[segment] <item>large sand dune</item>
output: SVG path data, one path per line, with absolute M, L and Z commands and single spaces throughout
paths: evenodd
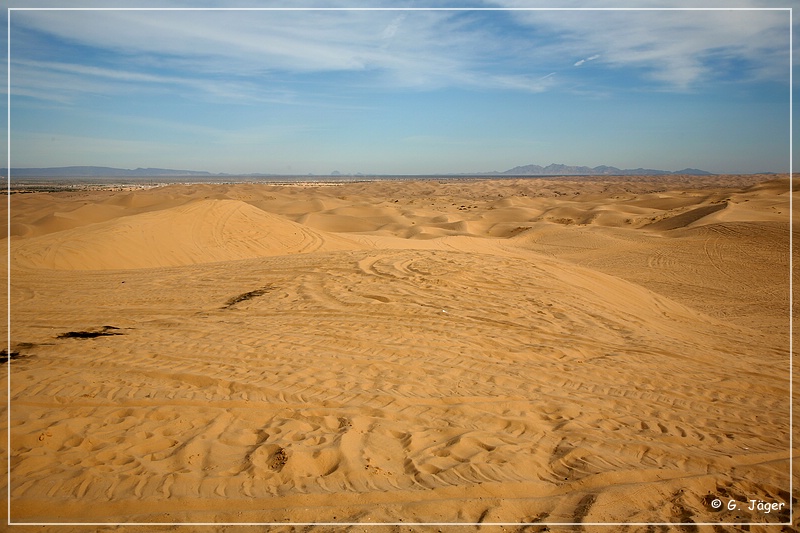
M 795 503 L 789 491 L 789 181 L 753 177 L 704 178 L 689 188 L 683 178 L 628 180 L 527 180 L 354 183 L 334 186 L 196 185 L 133 190 L 13 195 L 11 215 L 11 342 L 19 356 L 11 362 L 11 516 L 18 522 L 638 522 L 781 522 Z M 748 509 L 751 499 L 785 504 L 770 514 Z M 741 509 L 715 511 L 713 498 L 738 501 Z
M 52 227 L 56 217 L 50 214 L 36 222 L 35 226 L 45 226 L 47 234 L 26 241 L 15 249 L 15 258 L 21 265 L 43 268 L 84 270 L 150 268 L 234 260 L 257 257 L 337 249 L 353 249 L 359 246 L 343 237 L 323 234 L 278 216 L 267 213 L 244 202 L 227 200 L 194 200 L 180 206 L 126 216 L 121 216 L 102 222 L 57 230 Z M 86 208 L 80 208 L 61 218 L 73 218 L 77 212 Z

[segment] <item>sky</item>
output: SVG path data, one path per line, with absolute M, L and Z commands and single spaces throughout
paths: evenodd
M 230 173 L 321 174 L 434 174 L 500 171 L 525 164 L 612 165 L 620 168 L 701 169 L 717 173 L 789 172 L 790 161 L 790 13 L 785 10 L 528 10 L 548 5 L 520 0 L 476 0 L 454 4 L 430 3 L 436 10 L 84 10 L 27 10 L 22 7 L 217 7 L 211 2 L 60 2 L 4 0 L 12 9 L 1 24 L 7 28 L 10 15 L 10 70 L 10 155 L 12 168 L 90 165 L 124 168 L 155 167 Z M 564 1 L 558 7 L 679 7 L 683 4 L 645 0 L 627 4 L 614 0 L 603 3 Z M 791 6 L 786 1 L 709 1 L 704 6 L 755 8 Z M 325 2 L 325 7 L 421 5 L 417 3 Z M 298 2 L 249 4 L 241 1 L 237 6 L 298 7 Z M 484 9 L 452 10 L 453 6 Z

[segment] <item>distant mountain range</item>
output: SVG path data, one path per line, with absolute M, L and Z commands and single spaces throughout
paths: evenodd
M 157 168 L 122 169 L 109 167 L 89 166 L 71 166 L 67 167 L 31 168 L 11 168 L 12 177 L 141 177 L 200 176 L 238 176 L 242 174 L 211 173 L 204 171 L 181 170 Z M 501 172 L 497 171 L 477 174 L 480 175 L 548 176 L 601 176 L 666 175 L 712 175 L 712 173 L 698 169 L 688 168 L 677 171 L 670 171 L 640 168 L 634 169 L 621 169 L 611 166 L 600 166 L 594 167 L 553 164 L 543 167 L 538 165 L 531 164 L 517 167 Z M 276 174 L 261 174 L 253 173 L 246 176 L 273 176 Z M 9 175 L 7 169 L 0 169 L 0 173 L 5 176 Z M 340 174 L 336 171 L 333 175 Z
M 518 166 L 502 172 L 496 172 L 492 174 L 515 175 L 544 175 L 548 176 L 559 175 L 577 175 L 581 176 L 598 175 L 616 176 L 649 175 L 712 175 L 713 173 L 698 169 L 691 168 L 687 168 L 677 171 L 668 171 L 662 170 L 641 168 L 631 169 L 621 169 L 611 166 L 599 166 L 595 167 L 579 166 L 571 166 L 560 164 L 552 164 L 545 167 L 539 165 L 529 164 L 531 165 Z

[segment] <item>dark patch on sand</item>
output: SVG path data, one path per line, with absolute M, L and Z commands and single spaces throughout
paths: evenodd
M 14 360 L 22 357 L 19 352 L 12 351 L 10 352 L 4 349 L 0 351 L 0 364 L 5 363 L 10 360 Z
M 269 468 L 275 471 L 281 472 L 288 459 L 286 452 L 283 448 L 279 448 L 271 457 L 268 464 Z
M 573 522 L 577 523 L 581 523 L 589 512 L 592 506 L 596 500 L 596 494 L 587 494 L 580 500 L 574 512 L 573 518 Z
M 102 328 L 90 330 L 76 331 L 71 331 L 58 335 L 57 338 L 78 338 L 82 339 L 93 338 L 104 336 L 108 336 L 123 335 L 123 333 L 114 330 L 119 330 L 119 328 L 112 326 L 103 326 Z
M 222 309 L 228 309 L 241 302 L 245 301 L 261 296 L 270 291 L 274 289 L 270 284 L 261 288 L 241 294 L 230 299 L 223 305 Z

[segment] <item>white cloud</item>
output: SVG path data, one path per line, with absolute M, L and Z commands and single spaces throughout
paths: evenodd
M 201 98 L 216 100 L 258 103 L 270 102 L 291 103 L 294 99 L 292 94 L 288 91 L 256 86 L 252 82 L 240 80 L 233 81 L 186 76 L 171 76 L 127 70 L 53 61 L 39 61 L 12 59 L 11 68 L 12 94 L 63 103 L 70 103 L 79 95 L 102 95 L 165 92 L 175 95 L 191 95 L 194 99 Z
M 786 74 L 787 14 L 782 12 L 511 11 L 505 14 L 533 30 L 529 35 L 500 35 L 497 28 L 476 24 L 463 13 L 443 11 L 372 12 L 358 11 L 164 11 L 14 11 L 11 24 L 100 49 L 109 49 L 126 59 L 125 66 L 82 65 L 84 58 L 17 65 L 32 83 L 17 86 L 20 92 L 41 94 L 43 89 L 53 91 L 53 99 L 67 100 L 72 92 L 140 87 L 175 87 L 193 94 L 255 102 L 274 101 L 292 102 L 293 95 L 278 83 L 271 86 L 251 81 L 258 77 L 285 80 L 292 76 L 324 72 L 362 73 L 348 82 L 374 86 L 430 88 L 458 86 L 543 92 L 570 81 L 568 75 L 546 77 L 548 73 L 576 57 L 575 68 L 602 57 L 602 65 L 613 68 L 639 67 L 647 78 L 665 88 L 689 89 L 720 73 L 717 64 L 747 63 L 749 71 L 737 74 L 743 79 L 779 79 Z M 531 7 L 527 0 L 496 0 L 489 5 Z M 578 6 L 586 2 L 567 0 L 560 6 Z M 644 0 L 635 6 L 653 6 L 657 0 Z M 586 58 L 586 50 L 597 51 Z
M 583 65 L 584 63 L 598 59 L 601 55 L 597 54 L 584 59 L 579 60 L 572 65 L 577 67 Z
M 386 39 L 391 39 L 396 34 L 404 20 L 406 19 L 406 15 L 402 14 L 390 22 L 389 26 L 388 24 L 381 34 L 381 38 Z
M 397 61 L 392 55 L 380 50 L 381 32 L 375 29 L 377 25 L 390 28 L 392 34 L 397 32 L 398 24 L 393 13 L 339 12 L 319 12 L 185 11 L 175 12 L 125 11 L 103 12 L 82 11 L 78 12 L 14 12 L 14 23 L 57 35 L 62 38 L 100 48 L 110 48 L 127 54 L 134 60 L 136 54 L 158 55 L 167 63 L 185 57 L 202 60 L 207 68 L 229 73 L 237 73 L 278 69 L 296 72 L 312 71 L 359 70 L 374 64 L 391 64 Z M 433 16 L 417 17 L 416 29 L 424 46 Z
M 99 71 L 87 72 L 94 76 L 128 82 L 191 84 L 192 80 L 145 79 L 145 74 L 135 74 L 136 67 L 183 73 L 190 78 L 223 77 L 242 79 L 279 73 L 296 74 L 323 72 L 350 72 L 371 74 L 371 78 L 361 77 L 358 83 L 379 83 L 392 86 L 430 88 L 455 85 L 478 87 L 540 90 L 540 85 L 530 82 L 542 76 L 534 67 L 520 74 L 515 68 L 498 68 L 492 60 L 499 55 L 511 56 L 505 41 L 479 25 L 465 21 L 462 13 L 437 11 L 371 12 L 349 11 L 194 11 L 164 12 L 142 11 L 14 12 L 12 22 L 16 26 L 56 35 L 60 38 L 101 49 L 109 49 L 127 58 L 130 66 L 115 74 Z
M 761 80 L 788 80 L 789 13 L 785 11 L 747 10 L 699 11 L 695 10 L 647 11 L 620 10 L 608 11 L 579 10 L 575 11 L 544 10 L 540 11 L 511 11 L 518 22 L 535 30 L 545 30 L 559 34 L 561 38 L 542 48 L 542 54 L 578 57 L 588 49 L 597 51 L 603 58 L 604 65 L 617 68 L 630 67 L 645 69 L 650 80 L 672 89 L 689 89 L 716 76 L 732 76 L 744 81 Z M 631 2 L 611 0 L 602 7 L 662 8 L 665 3 L 654 0 Z M 764 3 L 744 0 L 724 1 L 703 3 L 709 7 L 763 7 Z M 493 0 L 490 5 L 509 7 L 531 7 L 531 2 L 520 0 Z M 586 3 L 575 0 L 558 4 L 565 8 L 586 7 Z M 734 63 L 748 66 L 746 71 L 734 72 L 724 71 Z M 572 64 L 578 67 L 591 60 L 587 57 Z

